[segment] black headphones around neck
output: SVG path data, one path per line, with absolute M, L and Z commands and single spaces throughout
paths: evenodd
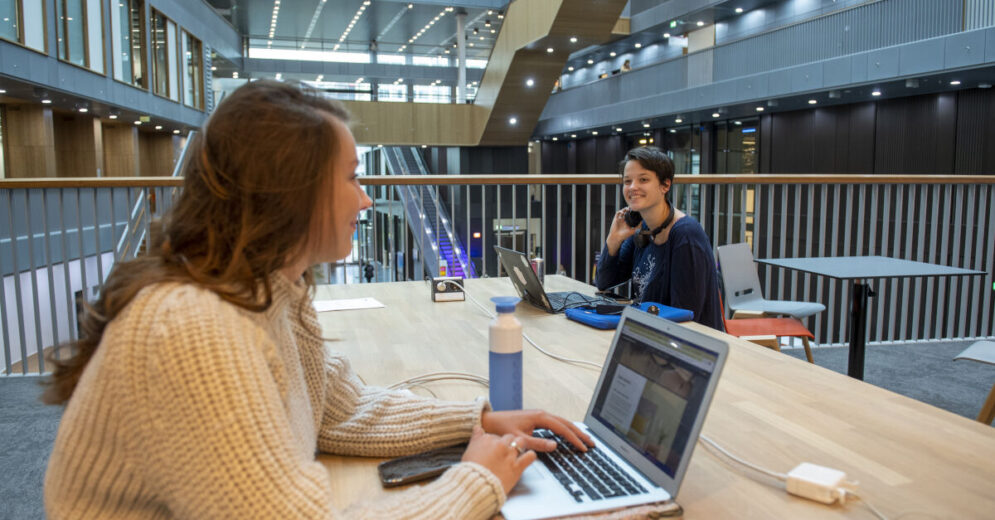
M 675 213 L 673 206 L 668 199 L 664 199 L 668 206 L 669 212 L 668 216 L 662 224 L 652 230 L 640 230 L 635 236 L 634 240 L 637 247 L 642 248 L 647 246 L 661 231 L 669 226 L 673 222 Z

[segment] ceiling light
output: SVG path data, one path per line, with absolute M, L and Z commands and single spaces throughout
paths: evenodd
M 961 83 L 961 81 L 957 80 L 952 80 L 951 82 L 950 80 L 950 85 L 955 86 L 960 85 Z
M 666 38 L 670 38 L 671 36 L 672 35 L 668 32 L 669 33 L 663 33 L 663 37 Z
M 155 130 L 162 130 L 162 125 L 156 125 L 155 128 Z
M 143 123 L 139 120 L 135 120 L 137 121 L 134 121 L 134 125 L 138 126 L 142 124 Z
M 508 121 L 510 125 L 516 125 L 517 123 L 518 122 L 516 117 L 513 116 L 509 118 Z
M 113 113 L 109 115 L 108 118 L 113 120 L 118 118 L 118 115 Z
M 695 24 L 699 27 L 701 27 L 705 25 L 706 24 L 702 21 L 699 21 Z
M 88 108 L 84 106 L 82 106 L 78 108 L 78 111 L 81 113 L 86 113 L 88 112 Z
M 722 115 L 718 112 L 714 112 L 713 114 L 712 112 L 712 117 L 715 118 L 721 117 L 719 116 Z
M 571 72 L 575 70 L 573 66 L 569 66 L 567 70 Z
M 817 104 L 817 100 L 813 99 L 809 99 L 808 102 L 808 104 L 812 105 Z
M 555 50 L 551 47 L 550 47 L 546 49 L 547 54 L 548 53 L 553 53 L 554 51 Z
M 571 43 L 576 43 L 578 41 L 576 37 L 571 37 L 570 40 Z
M 282 78 L 282 73 L 278 73 L 275 75 L 275 79 L 277 80 L 281 80 Z
M 645 128 L 650 128 L 651 125 L 648 123 L 643 123 L 642 127 L 643 126 Z
M 578 136 L 575 134 L 571 134 L 570 136 L 571 138 L 575 138 Z
M 491 27 L 491 23 L 489 19 L 486 19 L 484 25 L 486 27 Z
M 239 75 L 237 71 L 236 71 L 232 73 L 232 78 L 234 79 L 238 79 Z
M 427 145 L 423 144 L 424 145 L 421 145 L 422 150 L 423 149 L 427 148 Z
M 489 9 L 487 13 L 489 15 L 493 15 L 494 13 L 494 11 L 490 9 Z
M 534 85 L 534 81 L 532 78 L 528 78 L 525 82 L 526 86 L 531 87 Z
M 474 35 L 479 34 L 479 29 L 474 27 L 473 32 Z
M 610 51 L 610 56 L 613 57 L 615 57 L 617 55 L 616 52 L 612 51 L 611 53 Z
M 978 88 L 983 89 L 993 88 L 991 83 L 984 82 L 978 84 Z
M 52 103 L 51 99 L 45 98 L 41 100 L 42 105 L 43 104 L 50 104 Z
M 755 110 L 758 112 L 762 112 L 764 111 L 764 107 L 760 106 L 757 106 Z
M 413 9 L 413 4 L 409 3 L 407 7 L 409 8 L 407 9 Z
M 742 121 L 736 120 L 738 121 L 734 121 L 734 124 L 738 126 L 741 125 L 742 125 Z
M 873 96 L 879 96 L 881 95 L 881 91 L 876 89 L 870 94 Z
M 476 45 L 472 42 L 469 42 L 468 45 L 469 47 L 473 47 Z
M 490 31 L 491 34 L 495 34 L 496 32 L 496 30 L 492 28 Z
M 558 141 L 558 137 L 552 137 L 552 141 Z
M 683 122 L 683 119 L 679 117 L 675 119 L 675 123 L 679 124 Z
M 593 59 L 588 59 L 586 64 L 593 65 L 594 62 Z
M 173 130 L 173 134 L 179 134 L 182 132 L 178 129 L 174 129 L 176 130 Z
M 592 131 L 591 134 L 595 136 L 599 135 L 598 134 L 598 131 Z
M 619 127 L 617 128 L 616 129 L 617 132 L 621 132 L 624 130 L 620 127 Z
M 483 41 L 485 38 L 484 36 L 480 36 L 479 39 L 479 40 Z
M 743 8 L 739 7 L 738 6 L 735 10 L 736 13 L 739 14 L 743 12 Z
M 318 82 L 322 81 L 324 77 L 323 74 L 320 74 L 316 77 L 315 81 Z
M 642 46 L 642 44 L 640 43 L 635 43 L 634 46 L 636 49 L 640 49 Z
M 672 133 L 676 133 L 676 130 L 674 129 L 670 129 L 669 132 Z

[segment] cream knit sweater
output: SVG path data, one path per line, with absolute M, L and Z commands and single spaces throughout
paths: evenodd
M 192 285 L 161 284 L 145 288 L 109 326 L 65 410 L 45 478 L 45 505 L 49 520 L 83 519 L 404 518 L 488 518 L 496 514 L 506 498 L 500 482 L 489 470 L 472 463 L 457 464 L 433 483 L 390 494 L 388 498 L 337 512 L 331 500 L 332 486 L 327 469 L 314 459 L 316 450 L 330 453 L 382 457 L 413 453 L 467 440 L 486 403 L 450 403 L 364 386 L 343 357 L 326 350 L 304 287 L 275 275 L 273 305 L 263 313 L 253 313 L 224 302 L 212 292 Z M 297 319 L 302 311 L 306 328 Z

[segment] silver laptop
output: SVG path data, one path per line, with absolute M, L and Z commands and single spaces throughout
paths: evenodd
M 628 306 L 622 315 L 584 421 L 578 425 L 595 439 L 596 447 L 585 453 L 573 450 L 564 440 L 555 452 L 539 455 L 539 459 L 528 468 L 510 494 L 501 512 L 507 520 L 541 519 L 602 511 L 671 500 L 676 496 L 688 466 L 728 352 L 728 346 L 725 342 Z M 537 436 L 554 438 L 550 431 L 536 431 Z
M 533 270 L 530 261 L 524 253 L 494 245 L 494 249 L 498 256 L 501 264 L 519 295 L 523 300 L 550 313 L 559 313 L 570 307 L 585 306 L 591 306 L 601 303 L 616 303 L 611 300 L 599 296 L 587 295 L 576 291 L 547 293 Z

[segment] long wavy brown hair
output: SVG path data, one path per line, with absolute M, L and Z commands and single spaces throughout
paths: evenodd
M 155 283 L 174 281 L 197 284 L 217 293 L 223 300 L 257 313 L 268 308 L 272 301 L 269 275 L 284 267 L 307 247 L 319 193 L 330 194 L 330 174 L 338 146 L 337 121 L 348 123 L 348 114 L 341 104 L 297 85 L 261 80 L 246 84 L 223 100 L 187 149 L 188 158 L 183 165 L 184 187 L 177 201 L 163 220 L 161 239 L 151 247 L 148 255 L 116 264 L 96 299 L 83 313 L 80 340 L 70 343 L 74 355 L 64 360 L 52 360 L 55 370 L 42 399 L 51 405 L 68 402 L 85 368 L 101 342 L 106 327 L 127 306 L 141 289 Z M 307 273 L 304 278 L 310 287 L 314 282 Z

